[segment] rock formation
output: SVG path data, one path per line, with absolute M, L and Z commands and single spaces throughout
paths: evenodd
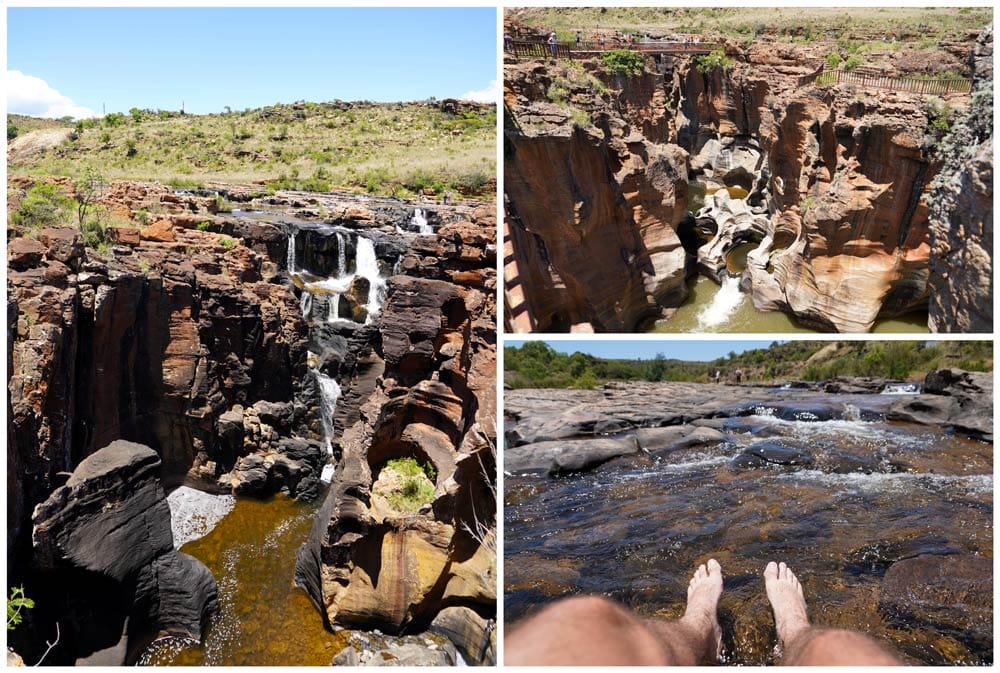
M 930 319 L 932 330 L 940 332 L 993 333 L 993 279 L 992 268 L 993 234 L 992 224 L 993 186 L 992 176 L 993 156 L 992 122 L 993 114 L 993 29 L 992 25 L 979 36 L 973 55 L 974 91 L 970 107 L 954 124 L 948 135 L 941 141 L 937 153 L 943 157 L 944 166 L 934 185 L 931 198 Z
M 645 72 L 635 76 L 608 75 L 596 60 L 583 63 L 589 81 L 555 61 L 505 64 L 505 193 L 512 249 L 507 261 L 508 324 L 519 329 L 638 331 L 654 318 L 667 317 L 686 295 L 684 278 L 699 269 L 718 281 L 728 252 L 741 243 L 759 243 L 749 257 L 742 283 L 759 311 L 787 311 L 802 325 L 823 331 L 866 332 L 880 319 L 901 316 L 927 307 L 929 272 L 940 278 L 931 285 L 941 318 L 931 320 L 936 331 L 982 330 L 992 299 L 982 288 L 991 285 L 991 140 L 976 138 L 977 147 L 951 181 L 951 195 L 928 196 L 943 159 L 924 144 L 929 118 L 923 96 L 840 84 L 818 87 L 807 77 L 822 61 L 807 49 L 760 42 L 748 48 L 725 46 L 735 65 L 700 73 L 689 57 L 647 58 Z M 685 232 L 683 219 L 687 178 L 746 192 L 724 208 L 710 201 L 698 222 L 716 220 L 709 243 Z M 940 210 L 935 263 L 931 263 L 930 206 Z M 954 264 L 959 282 L 946 281 L 948 264 Z M 983 38 L 981 68 L 993 41 Z M 514 313 L 527 311 L 532 319 L 516 322 Z M 956 106 L 967 100 L 963 94 L 948 99 Z M 686 258 L 680 240 L 697 261 Z
M 74 662 L 91 665 L 121 665 L 132 662 L 141 649 L 157 635 L 173 635 L 198 640 L 216 608 L 216 581 L 202 562 L 173 549 L 169 508 L 159 479 L 160 459 L 151 448 L 119 439 L 88 456 L 75 468 L 66 483 L 35 508 L 33 516 L 33 564 L 45 581 L 45 590 L 37 602 L 61 624 L 58 648 L 45 663 Z
M 664 307 L 678 307 L 688 293 L 685 283 L 685 253 L 676 231 L 687 202 L 687 154 L 677 146 L 666 143 L 665 104 L 660 82 L 652 74 L 630 85 L 624 97 L 632 114 L 627 118 L 616 112 L 612 102 L 593 95 L 593 82 L 574 82 L 565 68 L 551 73 L 537 63 L 508 70 L 504 97 L 518 109 L 516 126 L 506 127 L 505 188 L 517 266 L 528 306 L 541 331 L 577 329 L 608 331 L 631 331 L 661 316 Z M 585 121 L 574 118 L 566 107 L 536 99 L 557 97 L 556 90 L 569 85 L 568 98 L 587 112 Z
M 967 372 L 956 369 L 942 369 L 927 374 L 921 394 L 912 399 L 901 399 L 892 406 L 889 415 L 890 419 L 926 424 L 943 425 L 971 437 L 992 443 L 992 409 L 993 377 L 991 373 Z
M 333 484 L 307 543 L 300 549 L 295 581 L 311 595 L 330 625 L 379 629 L 389 633 L 430 629 L 447 634 L 470 663 L 490 663 L 496 654 L 492 623 L 495 618 L 495 364 L 495 216 L 484 206 L 464 221 L 445 223 L 434 237 L 418 237 L 399 265 L 402 274 L 389 279 L 376 350 L 386 366 L 370 397 L 360 408 L 360 420 L 345 432 Z M 433 500 L 414 513 L 397 510 L 373 493 L 387 460 L 410 458 L 433 467 L 436 477 Z

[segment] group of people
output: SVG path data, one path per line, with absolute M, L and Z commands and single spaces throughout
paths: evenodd
M 678 620 L 645 618 L 603 597 L 575 597 L 556 602 L 512 627 L 505 639 L 505 662 L 510 665 L 693 665 L 718 662 L 722 653 L 722 631 L 717 616 L 717 607 L 723 592 L 723 576 L 720 564 L 712 559 L 698 567 L 688 585 L 685 614 Z M 902 665 L 902 661 L 872 639 L 855 631 L 815 627 L 810 624 L 802 585 L 787 564 L 771 562 L 766 565 L 763 574 L 766 595 L 773 612 L 777 637 L 782 649 L 782 664 L 798 666 L 840 665 L 865 666 Z
M 733 379 L 736 384 L 742 383 L 743 379 L 743 374 L 742 369 L 738 368 L 733 371 Z M 723 376 L 721 369 L 716 369 L 712 375 L 711 379 L 712 378 L 716 384 L 720 383 Z

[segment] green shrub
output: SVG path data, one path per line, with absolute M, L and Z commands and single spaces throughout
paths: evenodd
M 7 129 L 7 137 L 8 141 L 12 140 L 18 136 L 19 130 L 17 126 L 12 122 L 8 120 Z
M 712 51 L 708 54 L 695 57 L 694 61 L 696 69 L 703 74 L 707 74 L 716 69 L 721 69 L 726 72 L 732 67 L 734 63 L 733 59 L 727 57 L 724 50 L 720 48 Z
M 199 231 L 208 231 L 212 225 L 210 221 L 204 221 L 197 224 L 196 227 Z
M 844 70 L 850 71 L 864 64 L 865 60 L 864 57 L 856 53 L 849 56 L 844 63 Z
M 601 59 L 606 70 L 612 74 L 632 76 L 642 74 L 644 67 L 644 60 L 643 55 L 635 51 L 619 49 L 612 49 L 601 54 Z
M 104 118 L 104 125 L 109 128 L 114 128 L 123 125 L 125 122 L 125 115 L 121 113 L 107 113 Z
M 220 236 L 218 240 L 219 245 L 228 250 L 233 248 L 236 244 L 236 240 L 225 236 Z
M 18 209 L 10 213 L 9 220 L 14 225 L 26 227 L 30 229 L 40 229 L 47 226 L 54 226 L 65 223 L 68 218 L 67 212 L 71 206 L 71 202 L 55 185 L 38 182 L 28 190 Z
M 35 606 L 34 601 L 26 596 L 22 585 L 17 587 L 11 587 L 7 607 L 7 630 L 10 631 L 15 629 L 23 620 L 22 610 L 31 609 Z
M 828 55 L 826 61 L 826 67 L 836 69 L 840 64 L 842 59 L 839 53 L 833 52 Z

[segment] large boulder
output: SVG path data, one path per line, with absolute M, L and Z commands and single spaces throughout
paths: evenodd
M 950 427 L 971 437 L 992 442 L 993 381 L 990 373 L 967 372 L 956 369 L 943 369 L 930 372 L 925 379 L 922 394 L 898 400 L 892 406 L 888 414 L 888 419 L 924 424 Z
M 58 601 L 63 641 L 61 660 L 120 666 L 131 661 L 154 636 L 171 635 L 198 640 L 217 606 L 217 590 L 214 578 L 202 562 L 174 550 L 169 507 L 159 480 L 160 458 L 148 447 L 119 439 L 83 460 L 62 487 L 34 509 L 32 537 L 35 567 L 46 580 L 45 601 Z

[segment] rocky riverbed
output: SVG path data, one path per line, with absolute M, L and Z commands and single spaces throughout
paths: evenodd
M 930 374 L 922 386 L 898 385 L 882 380 L 839 380 L 820 385 L 788 384 L 771 388 L 701 384 L 610 384 L 600 391 L 512 390 L 505 395 L 505 612 L 509 624 L 557 597 L 583 593 L 609 595 L 645 615 L 675 618 L 683 613 L 685 588 L 693 567 L 713 556 L 721 562 L 727 579 L 720 610 L 727 663 L 759 665 L 776 662 L 774 630 L 760 575 L 767 560 L 786 560 L 802 579 L 813 623 L 859 629 L 886 643 L 917 664 L 987 664 L 992 662 L 992 561 L 993 471 L 991 375 L 945 370 Z
M 100 652 L 102 662 L 300 663 L 288 649 L 248 646 L 313 621 L 305 630 L 309 663 L 326 664 L 349 642 L 328 632 L 335 625 L 391 633 L 436 631 L 420 641 L 366 640 L 361 653 L 402 647 L 412 662 L 421 642 L 431 661 L 447 637 L 470 664 L 490 662 L 495 605 L 492 496 L 495 393 L 495 220 L 493 204 L 468 201 L 449 206 L 351 195 L 284 192 L 262 196 L 233 185 L 191 194 L 154 183 L 120 181 L 106 187 L 101 205 L 133 225 L 108 229 L 106 249 L 85 248 L 75 227 L 8 231 L 8 563 L 11 583 L 22 584 L 38 606 L 11 639 L 28 662 L 39 658 L 59 622 L 62 636 L 45 663 L 83 662 Z M 420 603 L 389 629 L 380 614 L 354 613 L 349 622 L 311 605 L 330 605 L 318 593 L 292 590 L 296 550 L 312 529 L 340 526 L 341 512 L 309 505 L 329 493 L 360 493 L 367 487 L 355 469 L 377 475 L 388 459 L 410 456 L 432 461 L 438 479 L 431 509 L 394 519 L 390 528 L 410 527 L 405 542 L 362 574 L 337 579 L 337 591 L 363 593 L 362 584 Z M 158 534 L 149 554 L 135 556 L 132 544 L 106 544 L 96 564 L 63 545 L 54 553 L 40 538 L 59 502 L 37 508 L 80 480 L 99 513 L 115 506 L 102 500 L 103 481 L 76 473 L 122 438 L 144 448 L 155 463 L 140 470 L 152 496 L 128 507 L 155 508 Z M 210 582 L 186 600 L 207 606 L 198 619 L 171 617 L 169 591 L 134 587 L 156 564 L 178 566 L 172 551 L 183 544 Z M 94 598 L 56 591 L 82 570 L 99 582 L 117 581 L 114 618 L 74 618 Z M 354 517 L 351 539 L 339 539 L 340 564 L 368 554 L 384 530 Z M 70 540 L 94 525 L 71 503 L 59 519 Z M 34 178 L 10 178 L 13 208 Z M 257 568 L 251 560 L 264 549 L 284 560 Z M 152 654 L 142 654 L 146 643 L 164 635 L 175 639 Z M 160 619 L 144 606 L 167 600 Z M 72 198 L 71 181 L 48 179 Z M 474 508 L 477 536 L 464 533 Z M 408 588 L 418 570 L 422 589 L 417 595 Z M 253 526 L 235 526 L 258 507 Z M 378 441 L 349 440 L 354 436 L 376 433 Z M 261 625 L 249 628 L 247 604 Z M 225 201 L 238 204 L 232 212 L 218 212 Z M 326 576 L 327 556 L 313 570 Z

